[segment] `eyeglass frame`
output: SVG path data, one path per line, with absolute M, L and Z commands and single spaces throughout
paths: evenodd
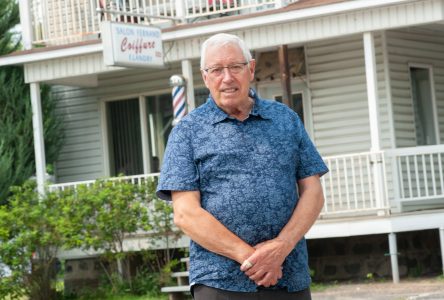
M 248 61 L 246 62 L 238 63 L 234 63 L 226 66 L 222 66 L 208 67 L 204 69 L 201 69 L 211 76 L 219 77 L 220 76 L 223 74 L 223 69 L 227 69 L 231 72 L 230 73 L 233 71 L 230 68 L 237 65 L 242 65 L 242 67 L 248 66 L 250 62 Z M 211 73 L 211 70 L 214 69 L 220 69 L 218 68 L 222 69 L 220 74 L 219 75 L 215 75 Z M 239 73 L 231 73 L 233 74 L 239 74 L 240 72 Z

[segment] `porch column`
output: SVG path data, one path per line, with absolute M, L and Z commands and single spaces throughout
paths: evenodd
M 442 226 L 439 228 L 440 244 L 441 251 L 442 265 L 442 275 L 444 275 L 444 226 Z
M 36 169 L 37 189 L 39 194 L 44 195 L 45 185 L 46 163 L 45 156 L 44 139 L 43 134 L 44 130 L 43 127 L 40 91 L 40 87 L 39 83 L 30 83 L 31 96 L 32 114 L 34 141 L 35 161 L 36 165 Z
M 366 79 L 368 103 L 371 140 L 371 152 L 377 152 L 381 151 L 380 138 L 380 132 L 378 116 L 379 112 L 378 111 L 379 104 L 378 99 L 378 88 L 377 83 L 376 62 L 374 40 L 374 34 L 371 32 L 367 32 L 363 34 L 363 39 L 365 59 Z M 384 190 L 383 161 L 379 154 L 375 154 L 372 158 L 373 166 L 373 174 L 376 204 L 377 208 L 384 208 L 384 199 L 385 195 Z
M 388 237 L 389 239 L 389 252 L 391 261 L 391 265 L 393 282 L 395 283 L 399 283 L 399 276 L 398 259 L 397 255 L 398 255 L 397 247 L 396 234 L 394 233 L 390 233 Z
M 31 13 L 30 0 L 19 0 L 20 20 L 22 35 L 22 42 L 25 50 L 28 50 L 32 48 L 32 35 L 33 31 L 32 26 L 32 17 Z
M 288 46 L 286 45 L 281 45 L 278 49 L 278 54 L 280 71 L 281 75 L 280 77 L 281 81 L 282 95 L 282 103 L 286 104 L 289 107 L 291 107 L 291 100 L 292 96 L 291 89 L 291 84 L 290 71 L 288 59 Z
M 192 111 L 196 106 L 195 102 L 194 91 L 193 72 L 192 67 L 191 60 L 183 60 L 182 63 L 182 74 L 183 76 L 186 80 L 186 96 L 188 109 L 188 113 Z

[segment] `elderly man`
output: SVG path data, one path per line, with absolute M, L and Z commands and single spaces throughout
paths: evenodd
M 196 300 L 224 299 L 311 299 L 309 288 L 310 280 L 304 235 L 315 221 L 323 205 L 324 199 L 319 178 L 328 170 L 309 138 L 297 114 L 281 103 L 261 99 L 249 86 L 254 77 L 255 61 L 243 41 L 234 35 L 216 34 L 202 44 L 201 70 L 204 82 L 210 92 L 208 101 L 185 117 L 173 130 L 170 136 L 164 158 L 158 190 L 159 197 L 173 200 L 174 223 L 191 238 L 190 249 L 190 285 Z

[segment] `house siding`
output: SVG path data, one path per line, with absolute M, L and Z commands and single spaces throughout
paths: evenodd
M 321 154 L 325 156 L 338 155 L 349 153 L 370 151 L 371 145 L 368 106 L 363 41 L 362 35 L 356 35 L 344 38 L 313 43 L 306 45 L 307 57 L 307 65 L 310 83 L 313 118 L 313 129 L 315 142 Z M 380 35 L 376 35 L 375 40 L 378 88 L 380 136 L 382 148 L 391 148 L 392 141 L 390 133 L 390 124 L 388 114 L 388 107 L 383 58 L 382 41 Z
M 65 142 L 56 164 L 56 179 L 58 183 L 89 180 L 105 176 L 104 156 L 100 104 L 102 100 L 111 99 L 123 99 L 131 97 L 136 97 L 140 94 L 157 94 L 171 92 L 167 81 L 172 74 L 181 74 L 181 68 L 179 64 L 172 64 L 165 69 L 157 70 L 135 70 L 110 73 L 99 77 L 99 85 L 95 88 L 90 88 L 59 86 L 54 87 L 54 96 L 58 99 L 58 112 L 65 122 Z M 198 62 L 194 61 L 193 65 L 195 85 L 202 85 L 202 80 L 199 71 Z
M 441 143 L 444 141 L 444 61 L 443 57 L 444 49 L 444 32 L 440 32 L 434 31 L 430 28 L 425 27 L 421 29 L 415 28 L 407 30 L 388 31 L 387 35 L 387 39 L 390 67 L 390 77 L 392 89 L 392 95 L 396 144 L 397 147 L 411 147 L 416 146 L 415 124 L 410 82 L 409 63 L 424 64 L 431 65 L 433 69 L 435 94 L 440 137 Z

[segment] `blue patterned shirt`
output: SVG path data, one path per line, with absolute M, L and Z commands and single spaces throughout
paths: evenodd
M 241 122 L 229 116 L 217 106 L 211 96 L 205 104 L 194 110 L 175 126 L 170 134 L 165 154 L 157 194 L 161 199 L 171 200 L 171 190 L 199 190 L 201 195 L 201 205 L 233 233 L 252 246 L 276 237 L 289 220 L 298 201 L 297 180 L 317 174 L 321 175 L 327 172 L 327 168 L 308 136 L 302 123 L 296 113 L 286 106 L 278 102 L 260 99 L 252 89 L 249 94 L 254 100 L 254 106 L 247 119 Z M 256 292 L 258 286 L 240 270 L 240 265 L 235 261 L 207 250 L 191 240 L 190 247 L 190 285 L 201 284 L 220 289 L 243 292 Z M 283 266 L 283 276 L 274 288 L 286 288 L 291 292 L 302 290 L 308 287 L 310 283 L 306 244 L 303 238 L 286 259 Z

